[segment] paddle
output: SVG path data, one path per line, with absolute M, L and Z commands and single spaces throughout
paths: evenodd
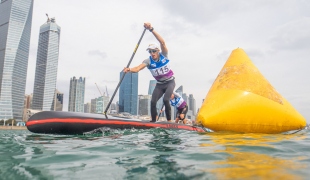
M 165 104 L 163 104 L 159 114 L 156 121 L 158 121 L 163 109 L 164 105 Z
M 106 117 L 107 118 L 108 118 L 106 114 L 106 113 L 108 110 L 111 104 L 118 89 L 120 85 L 126 74 L 127 73 L 123 73 L 123 74 L 120 81 L 119 82 L 109 102 L 104 112 L 104 113 Z M 146 29 L 147 28 L 145 28 L 136 46 L 130 59 L 126 67 L 127 68 L 129 67 L 136 52 L 143 37 L 145 33 Z

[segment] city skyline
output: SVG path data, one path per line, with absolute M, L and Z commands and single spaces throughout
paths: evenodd
M 138 87 L 139 91 L 139 94 L 145 94 L 143 90 L 140 90 L 141 88 L 141 86 L 143 86 L 142 89 L 146 88 L 147 86 L 139 84 L 139 89 Z M 90 95 L 88 94 L 94 94 L 91 96 L 96 96 L 94 97 L 98 96 L 96 91 L 98 91 L 96 90 L 94 91 L 86 91 L 88 92 L 92 92 L 85 95 L 88 96 Z M 60 86 L 58 85 L 59 88 L 64 89 L 62 88 L 66 87 L 65 83 L 61 82 L 58 82 L 58 84 L 60 83 L 64 86 Z M 87 86 L 89 90 L 90 89 L 94 90 L 95 87 L 96 86 Z M 116 89 L 112 89 L 116 87 L 110 86 L 109 87 L 109 91 L 113 91 Z M 114 102 L 118 101 L 118 97 L 116 94 L 116 97 L 113 102 Z M 106 86 L 106 84 L 105 83 L 101 83 L 100 86 Z M 68 101 L 68 98 L 65 98 L 64 101 L 64 103 L 68 103 L 65 101 Z M 103 80 L 108 82 L 109 82 L 109 80 Z M 93 98 L 86 98 L 88 100 Z M 120 92 L 115 93 L 117 94 Z M 143 40 L 142 43 L 143 45 Z M 67 94 L 69 93 L 64 93 Z M 108 84 L 110 83 L 106 83 Z M 64 107 L 66 107 L 65 105 Z M 66 110 L 65 108 L 64 110 Z
M 30 42 L 33 7 L 33 0 L 9 0 L 0 2 L 0 119 L 15 119 L 20 122 L 22 119 L 24 108 L 24 100 L 26 87 L 28 63 Z
M 309 18 L 310 14 L 308 10 L 310 2 L 306 1 L 286 1 L 280 4 L 276 1 L 258 1 L 214 2 L 210 4 L 206 2 L 164 1 L 138 3 L 133 7 L 131 2 L 124 2 L 120 3 L 112 1 L 92 1 L 92 5 L 84 1 L 61 1 L 39 0 L 34 5 L 32 31 L 26 89 L 26 95 L 33 92 L 35 65 L 39 27 L 45 19 L 45 12 L 57 17 L 58 23 L 62 25 L 62 42 L 60 48 L 60 54 L 57 87 L 67 97 L 69 93 L 68 79 L 74 75 L 84 76 L 87 80 L 85 100 L 100 96 L 94 82 L 101 86 L 108 86 L 108 91 L 113 93 L 119 80 L 118 74 L 126 65 L 134 47 L 143 30 L 142 24 L 147 21 L 151 22 L 156 30 L 162 35 L 166 42 L 169 50 L 169 58 L 175 74 L 177 86 L 181 84 L 186 87 L 186 91 L 195 94 L 197 108 L 201 106 L 201 101 L 206 95 L 213 82 L 233 49 L 238 47 L 243 48 L 248 55 L 261 72 L 280 94 L 290 102 L 306 119 L 310 119 L 310 85 L 305 77 L 310 77 L 308 69 L 309 45 L 306 41 L 309 37 L 310 23 Z M 148 44 L 157 40 L 147 31 L 131 64 L 136 66 L 149 55 L 145 50 Z M 149 80 L 152 76 L 145 70 L 140 73 L 139 94 L 146 94 Z M 149 12 L 148 7 L 153 7 L 161 12 L 155 16 Z M 64 109 L 66 112 L 68 105 L 68 99 L 64 98 Z M 80 11 L 86 12 L 81 16 Z
M 36 67 L 33 96 L 32 109 L 38 110 L 42 110 L 47 111 L 55 109 L 53 105 L 54 100 L 57 78 L 58 63 L 59 53 L 59 47 L 60 39 L 61 27 L 56 24 L 55 18 L 50 18 L 48 17 L 46 22 L 40 27 L 40 31 L 38 45 L 37 58 Z

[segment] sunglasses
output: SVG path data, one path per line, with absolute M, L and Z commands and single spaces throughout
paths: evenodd
M 158 51 L 156 50 L 150 50 L 148 51 L 151 55 L 151 53 L 156 53 Z

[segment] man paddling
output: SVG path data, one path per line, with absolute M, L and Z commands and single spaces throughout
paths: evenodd
M 147 50 L 150 54 L 149 58 L 145 59 L 141 64 L 135 67 L 129 68 L 123 68 L 125 73 L 129 72 L 136 73 L 145 68 L 146 67 L 149 69 L 153 76 L 157 81 L 155 88 L 152 95 L 151 106 L 151 114 L 152 118 L 151 122 L 156 122 L 156 118 L 157 114 L 156 103 L 164 93 L 163 101 L 165 106 L 165 110 L 167 121 L 171 121 L 171 108 L 169 102 L 172 93 L 173 93 L 175 86 L 174 74 L 170 67 L 170 60 L 168 60 L 168 50 L 164 40 L 154 29 L 150 23 L 144 23 L 144 27 L 150 31 L 155 37 L 159 41 L 160 47 L 155 43 L 149 44 Z

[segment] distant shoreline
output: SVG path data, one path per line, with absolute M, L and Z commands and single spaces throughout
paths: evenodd
M 27 130 L 27 127 L 25 126 L 0 126 L 0 130 Z

